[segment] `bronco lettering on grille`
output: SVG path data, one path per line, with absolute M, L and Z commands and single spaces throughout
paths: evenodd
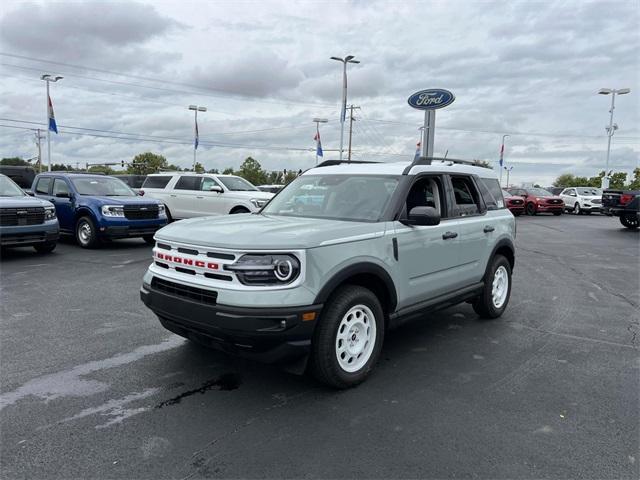
M 211 270 L 219 270 L 219 264 L 212 262 L 207 262 L 200 260 L 196 260 L 178 256 L 167 254 L 160 252 L 155 252 L 155 257 L 166 262 L 172 262 L 172 263 L 203 268 Z

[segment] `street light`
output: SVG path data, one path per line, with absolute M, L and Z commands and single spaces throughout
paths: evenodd
M 195 105 L 189 105 L 188 109 L 194 111 L 195 116 L 194 121 L 195 125 L 194 136 L 194 154 L 193 165 L 192 169 L 195 173 L 196 163 L 196 154 L 199 142 L 199 137 L 197 120 L 197 116 L 198 112 L 206 112 L 208 108 L 204 107 Z
M 615 89 L 601 88 L 598 92 L 598 94 L 605 95 L 612 95 L 610 114 L 610 123 L 605 129 L 607 133 L 608 139 L 605 174 L 602 179 L 601 187 L 602 189 L 609 188 L 609 177 L 606 173 L 609 169 L 609 164 L 611 141 L 613 135 L 618 126 L 613 123 L 613 117 L 615 105 L 615 95 L 622 95 L 630 93 L 630 88 Z
M 316 123 L 316 127 L 317 143 L 320 141 L 319 127 L 319 123 L 327 123 L 329 119 L 319 118 L 314 118 L 312 122 Z M 316 145 L 316 150 L 315 163 L 317 166 L 318 162 L 318 145 Z
M 347 63 L 359 64 L 361 62 L 354 59 L 354 55 L 349 55 L 343 58 L 333 56 L 329 58 L 343 63 L 343 77 L 342 100 L 342 107 L 340 117 L 341 126 L 340 145 L 340 161 L 343 157 L 344 124 L 346 115 L 347 93 L 347 75 L 346 71 Z
M 510 137 L 510 135 L 506 134 L 502 136 L 501 148 L 500 153 L 500 159 L 499 164 L 501 168 L 500 169 L 500 184 L 502 187 L 502 169 L 504 161 L 504 155 L 505 139 Z
M 46 82 L 46 111 L 47 119 L 46 124 L 48 125 L 47 134 L 47 149 L 48 167 L 48 171 L 51 171 L 51 160 L 50 137 L 51 126 L 50 124 L 51 118 L 49 110 L 50 106 L 50 82 L 57 82 L 65 77 L 59 76 L 53 76 L 50 74 L 43 74 L 40 79 Z
M 507 171 L 507 177 L 506 186 L 505 188 L 509 189 L 509 177 L 510 173 L 513 168 L 513 166 L 508 167 L 504 166 L 503 168 Z

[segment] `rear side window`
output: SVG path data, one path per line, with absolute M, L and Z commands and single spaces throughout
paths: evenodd
M 167 184 L 168 184 L 172 177 L 170 176 L 148 176 L 145 180 L 141 188 L 165 188 Z
M 175 187 L 176 190 L 200 190 L 200 184 L 202 180 L 202 177 L 196 176 L 181 176 Z
M 41 177 L 38 181 L 36 185 L 35 193 L 44 194 L 49 194 L 49 190 L 52 179 L 51 177 Z
M 485 204 L 488 210 L 494 210 L 504 208 L 504 201 L 501 188 L 497 179 L 487 178 L 478 178 L 478 186 Z
M 478 215 L 480 211 L 479 195 L 473 182 L 470 177 L 462 176 L 452 176 L 451 179 L 453 189 L 455 205 L 455 216 L 463 216 Z

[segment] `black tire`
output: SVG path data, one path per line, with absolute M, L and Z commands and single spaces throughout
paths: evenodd
M 580 215 L 582 214 L 582 210 L 579 203 L 577 202 L 576 202 L 572 210 L 572 213 L 576 215 Z
M 639 225 L 640 221 L 639 223 L 638 217 L 636 213 L 632 214 L 621 215 L 619 218 L 620 219 L 620 223 L 627 228 L 632 229 L 638 229 Z
M 313 337 L 311 357 L 311 370 L 319 381 L 334 388 L 343 389 L 353 387 L 364 381 L 370 373 L 378 360 L 384 339 L 384 314 L 380 302 L 373 292 L 363 287 L 355 285 L 347 285 L 334 292 L 326 303 Z M 341 323 L 351 309 L 358 306 L 365 306 L 371 311 L 374 317 L 376 336 L 369 358 L 357 371 L 349 372 L 342 368 L 338 362 L 337 337 Z
M 57 243 L 55 242 L 46 242 L 36 245 L 34 245 L 34 249 L 39 253 L 49 253 L 53 251 L 56 247 Z
M 167 217 L 167 223 L 169 223 L 173 222 L 173 218 L 168 207 L 165 204 L 165 213 Z
M 526 211 L 527 215 L 532 216 L 536 215 L 537 211 L 536 205 L 532 202 L 529 202 L 526 207 Z
M 563 214 L 563 211 L 555 211 L 557 212 L 553 212 L 553 213 L 555 216 L 559 216 Z
M 99 242 L 98 239 L 97 230 L 93 221 L 90 217 L 86 216 L 79 218 L 76 224 L 75 233 L 76 240 L 79 246 L 83 248 L 93 248 L 97 246 Z
M 523 213 L 520 211 L 515 211 L 511 213 L 515 216 L 519 216 Z
M 250 213 L 250 212 L 247 208 L 243 207 L 234 207 L 230 212 L 230 214 L 235 214 Z
M 492 260 L 485 276 L 483 292 L 472 304 L 474 310 L 481 318 L 492 319 L 500 317 L 506 308 L 509 302 L 512 284 L 511 277 L 511 267 L 507 258 L 501 255 L 495 255 Z M 493 284 L 496 272 L 501 267 L 505 268 L 508 282 L 506 297 L 501 305 L 497 308 L 493 301 Z
M 145 235 L 142 237 L 145 242 L 150 245 L 154 245 L 155 244 L 154 235 L 152 234 L 148 235 Z

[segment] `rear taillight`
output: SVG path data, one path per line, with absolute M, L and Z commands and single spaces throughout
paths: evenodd
M 619 202 L 620 200 L 620 204 L 625 205 L 633 200 L 634 196 L 635 195 L 627 194 L 622 194 L 620 197 Z

